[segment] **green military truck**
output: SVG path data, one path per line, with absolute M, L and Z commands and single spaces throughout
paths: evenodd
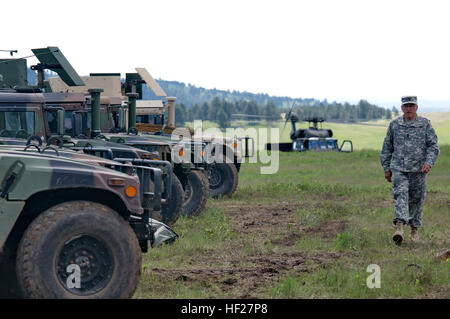
M 128 298 L 133 295 L 139 280 L 141 269 L 141 241 L 150 239 L 151 235 L 148 225 L 148 220 L 142 217 L 145 210 L 143 204 L 143 188 L 137 175 L 131 171 L 124 173 L 104 167 L 61 157 L 30 152 L 23 152 L 8 150 L 0 150 L 0 267 L 0 292 L 9 297 L 19 289 L 19 293 L 28 298 Z
M 187 148 L 184 142 L 174 141 L 169 138 L 159 139 L 153 136 L 145 136 L 125 133 L 119 122 L 125 120 L 124 116 L 119 117 L 119 110 L 123 110 L 122 103 L 126 105 L 126 109 L 135 109 L 136 96 L 132 93 L 125 97 L 121 97 L 120 82 L 120 75 L 114 74 L 102 74 L 98 76 L 82 77 L 87 85 L 80 87 L 69 87 L 59 78 L 49 78 L 47 87 L 54 93 L 43 94 L 47 98 L 54 97 L 58 94 L 72 95 L 79 94 L 91 94 L 87 100 L 81 98 L 76 106 L 74 102 L 70 103 L 66 100 L 54 101 L 47 100 L 47 104 L 65 109 L 67 119 L 73 119 L 66 122 L 65 132 L 76 138 L 96 137 L 111 142 L 119 143 L 149 151 L 159 151 L 163 160 L 171 161 L 174 170 L 175 180 L 179 180 L 184 191 L 183 214 L 187 216 L 193 216 L 199 214 L 204 208 L 209 196 L 209 181 L 203 172 L 204 168 L 194 164 L 191 158 L 183 159 L 183 154 Z M 100 99 L 100 109 L 91 106 Z M 127 123 L 133 121 L 134 117 L 130 116 Z M 101 92 L 95 89 L 95 87 L 103 87 Z M 180 161 L 173 161 L 174 157 L 180 158 Z M 55 133 L 55 125 L 53 125 L 52 133 Z M 189 149 L 193 142 L 189 140 Z M 86 140 L 78 142 L 88 143 Z
M 159 154 L 115 143 L 111 143 L 100 140 L 81 140 L 71 139 L 70 136 L 59 135 L 52 131 L 53 126 L 62 132 L 64 128 L 64 110 L 47 104 L 49 97 L 44 96 L 56 94 L 30 93 L 0 93 L 0 144 L 12 144 L 27 145 L 37 140 L 38 145 L 45 141 L 63 146 L 86 153 L 126 162 L 133 162 L 137 165 L 158 166 L 164 170 L 164 191 L 161 213 L 154 212 L 152 217 L 168 224 L 173 224 L 180 214 L 184 195 L 181 187 L 173 177 L 172 169 L 169 162 L 159 160 Z M 56 120 L 48 121 L 49 114 L 53 115 Z M 75 98 L 64 96 L 69 103 Z M 53 96 L 52 100 L 61 98 Z M 172 187 L 165 187 L 167 185 Z
M 238 184 L 238 175 L 243 158 L 252 156 L 253 150 L 253 139 L 248 137 L 228 139 L 217 137 L 207 136 L 202 133 L 201 140 L 207 144 L 207 153 L 211 155 L 212 162 L 210 163 L 209 172 L 210 193 L 213 198 L 217 198 L 223 196 L 232 196 L 236 189 Z M 136 128 L 146 136 L 158 134 L 158 138 L 172 138 L 176 135 L 175 118 L 175 97 L 167 97 L 167 95 L 145 68 L 136 68 L 136 73 L 127 73 L 124 88 L 125 92 L 137 92 L 142 98 L 142 84 L 147 84 L 156 96 L 162 98 L 166 98 L 167 103 L 157 103 L 163 101 L 147 101 L 141 100 L 137 106 L 136 115 Z M 167 124 L 165 118 L 165 110 L 167 107 Z M 244 148 L 242 141 L 244 140 Z M 194 132 L 191 131 L 192 136 Z
M 162 100 L 147 101 L 141 100 L 136 100 L 136 106 L 132 108 L 119 98 L 129 94 L 137 95 L 137 97 L 142 98 L 142 84 L 147 84 L 158 97 L 166 97 L 166 93 L 162 89 L 146 70 L 142 68 L 136 68 L 138 73 L 127 73 L 125 83 L 121 84 L 120 73 L 92 73 L 88 76 L 82 77 L 86 87 L 71 87 L 67 85 L 59 78 L 50 78 L 46 84 L 54 92 L 87 92 L 88 88 L 99 87 L 103 88 L 106 96 L 111 97 L 108 109 L 102 108 L 101 119 L 102 133 L 111 132 L 131 132 L 154 143 L 187 144 L 198 143 L 206 145 L 202 150 L 213 148 L 206 153 L 213 155 L 208 158 L 209 162 L 193 162 L 196 168 L 201 168 L 207 176 L 209 187 L 209 194 L 215 198 L 222 196 L 231 196 L 237 188 L 238 182 L 238 174 L 243 157 L 249 157 L 249 138 L 245 138 L 245 154 L 241 155 L 242 145 L 241 138 L 236 138 L 232 140 L 220 140 L 216 138 L 203 136 L 201 141 L 192 141 L 190 136 L 188 141 L 179 138 L 174 132 L 174 104 L 175 98 L 167 97 L 169 117 L 169 124 L 165 126 L 164 114 L 165 110 Z M 214 160 L 216 151 L 218 152 L 221 162 Z M 200 157 L 193 153 L 192 157 Z
M 31 67 L 38 71 L 39 84 L 35 87 L 29 86 L 26 77 L 26 59 L 8 59 L 0 60 L 1 87 L 3 92 L 15 93 L 14 95 L 2 93 L 2 100 L 0 112 L 0 127 L 0 138 L 7 139 L 9 143 L 24 143 L 13 139 L 28 139 L 27 144 L 36 139 L 40 145 L 44 141 L 50 144 L 57 144 L 97 155 L 108 154 L 111 158 L 134 161 L 136 164 L 162 168 L 164 173 L 164 189 L 162 210 L 159 219 L 166 223 L 174 223 L 181 212 L 183 201 L 183 191 L 179 182 L 173 174 L 170 165 L 167 161 L 160 161 L 157 152 L 149 152 L 124 145 L 102 141 L 101 139 L 84 141 L 72 139 L 70 135 L 65 136 L 64 125 L 72 120 L 64 116 L 64 108 L 57 105 L 63 104 L 69 108 L 80 100 L 85 101 L 84 94 L 45 93 L 43 101 L 31 105 L 27 101 L 25 96 L 31 92 L 40 92 L 45 85 L 43 79 L 43 69 L 55 70 L 67 85 L 82 86 L 84 83 L 56 46 L 32 50 L 42 62 Z M 13 125 L 17 130 L 9 129 Z M 62 129 L 57 125 L 62 124 Z M 19 100 L 24 97 L 23 101 Z

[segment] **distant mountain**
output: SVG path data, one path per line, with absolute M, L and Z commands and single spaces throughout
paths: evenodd
M 260 105 L 265 105 L 268 101 L 272 101 L 278 107 L 291 107 L 295 101 L 296 106 L 310 106 L 322 104 L 327 105 L 329 104 L 327 100 L 319 101 L 321 100 L 313 99 L 293 98 L 285 96 L 272 96 L 262 93 L 252 93 L 244 91 L 235 91 L 212 89 L 207 89 L 176 81 L 168 81 L 160 79 L 157 79 L 158 84 L 161 86 L 168 96 L 173 96 L 177 97 L 177 102 L 182 103 L 188 108 L 196 104 L 200 105 L 205 102 L 209 102 L 216 97 L 230 102 L 245 101 L 253 101 Z M 157 98 L 147 86 L 144 86 L 143 91 L 143 99 L 152 99 Z

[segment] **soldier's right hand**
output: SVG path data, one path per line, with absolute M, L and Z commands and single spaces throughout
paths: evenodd
M 388 182 L 392 182 L 392 172 L 390 171 L 385 171 L 385 178 Z

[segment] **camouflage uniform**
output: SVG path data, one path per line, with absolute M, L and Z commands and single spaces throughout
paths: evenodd
M 396 199 L 394 224 L 400 221 L 413 227 L 420 227 L 422 224 L 422 208 L 426 193 L 426 174 L 422 173 L 421 169 L 425 163 L 433 166 L 439 154 L 439 149 L 435 132 L 429 120 L 417 115 L 413 121 L 406 121 L 402 115 L 390 122 L 380 155 L 380 160 L 385 172 L 392 171 L 392 193 L 395 200 Z

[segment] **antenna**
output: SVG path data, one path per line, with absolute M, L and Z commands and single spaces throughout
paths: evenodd
M 10 56 L 13 56 L 13 54 L 19 52 L 16 50 L 0 50 L 0 52 L 9 52 Z

